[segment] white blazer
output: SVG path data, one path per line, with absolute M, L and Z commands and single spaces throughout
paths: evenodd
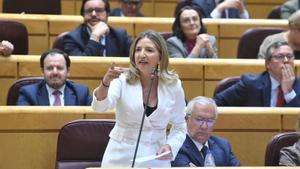
M 93 93 L 93 97 L 92 108 L 98 112 L 103 112 L 109 109 L 116 108 L 116 123 L 110 134 L 110 139 L 102 160 L 102 167 L 130 167 L 132 162 L 131 161 L 133 157 L 141 121 L 144 109 L 143 102 L 142 89 L 140 81 L 132 85 L 126 82 L 126 78 L 123 73 L 119 78 L 113 80 L 110 84 L 107 97 L 103 101 L 98 101 Z M 168 85 L 159 80 L 158 85 L 158 103 L 157 108 L 148 118 L 146 115 L 140 141 L 137 158 L 156 154 L 160 147 L 165 144 L 169 144 L 172 150 L 173 160 L 174 160 L 185 139 L 187 127 L 184 117 L 185 99 L 183 90 L 179 78 L 175 84 Z M 134 164 L 137 167 L 170 167 L 170 161 L 151 160 L 147 162 Z M 168 124 L 173 125 L 167 138 L 166 131 Z

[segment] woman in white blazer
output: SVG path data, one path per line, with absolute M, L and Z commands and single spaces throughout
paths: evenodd
M 177 74 L 168 70 L 169 58 L 165 41 L 157 32 L 149 30 L 145 32 L 140 33 L 132 45 L 130 51 L 130 65 L 129 69 L 120 68 L 113 63 L 105 75 L 99 87 L 94 90 L 92 106 L 95 111 L 102 112 L 108 109 L 116 108 L 116 123 L 110 134 L 110 139 L 102 160 L 102 167 L 130 167 L 133 158 L 139 130 L 143 115 L 147 98 L 148 84 L 151 78 L 154 78 L 150 95 L 149 102 L 137 154 L 137 158 L 147 156 L 159 154 L 169 151 L 171 152 L 157 159 L 135 164 L 136 167 L 170 167 L 170 161 L 174 160 L 185 139 L 186 129 L 186 125 L 184 117 L 184 111 L 185 105 L 184 92 Z M 166 131 L 168 124 L 173 125 L 168 136 Z M 153 75 L 152 70 L 158 66 L 159 70 L 157 74 Z

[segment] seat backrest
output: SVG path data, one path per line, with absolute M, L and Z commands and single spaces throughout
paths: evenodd
M 84 169 L 88 167 L 100 167 L 103 155 L 109 140 L 109 134 L 115 123 L 115 121 L 111 119 L 83 119 L 79 120 L 73 121 L 63 126 L 59 133 L 57 145 L 56 165 L 56 169 Z
M 251 28 L 246 30 L 241 36 L 238 46 L 237 58 L 257 58 L 258 56 L 259 48 L 264 39 L 268 36 L 274 34 L 282 32 L 287 29 L 283 28 L 275 27 L 257 27 L 255 28 Z
M 239 81 L 240 79 L 240 77 L 238 76 L 231 76 L 233 77 L 229 77 L 225 78 L 218 82 L 217 86 L 215 88 L 213 96 L 217 96 L 215 95 L 217 94 L 224 90 L 228 88 Z
M 40 81 L 44 79 L 43 77 L 29 77 L 25 78 L 22 78 L 14 82 L 10 88 L 9 88 L 7 96 L 7 105 L 16 105 L 17 99 L 18 101 L 19 93 L 19 89 L 24 86 L 27 85 L 40 82 Z
M 3 13 L 24 13 L 22 12 L 29 14 L 61 14 L 61 0 L 3 0 Z
M 166 40 L 172 36 L 174 34 L 171 32 L 159 32 L 160 35 Z
M 281 19 L 280 11 L 281 7 L 282 6 L 276 6 L 273 8 L 272 9 L 268 15 L 267 18 L 270 19 Z
M 280 152 L 281 148 L 289 146 L 292 146 L 299 138 L 299 133 L 297 132 L 284 132 L 286 133 L 281 133 L 276 135 L 272 138 L 271 139 L 267 145 L 265 155 L 265 166 L 279 166 Z
M 10 42 L 14 45 L 14 49 L 13 54 L 22 54 L 27 55 L 28 53 L 28 33 L 25 25 L 19 22 L 11 20 L 0 20 L 0 41 L 5 40 L 6 40 Z
M 62 32 L 64 33 L 60 33 L 55 39 L 52 46 L 53 50 L 54 48 L 59 49 L 63 51 L 64 49 L 63 40 L 65 35 L 69 33 L 70 32 Z

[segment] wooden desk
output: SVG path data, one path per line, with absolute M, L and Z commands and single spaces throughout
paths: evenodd
M 110 110 L 102 113 L 96 113 L 88 106 L 83 107 L 77 106 L 56 107 L 40 106 L 21 106 L 17 107 L 11 106 L 0 106 L 0 150 L 1 148 L 0 158 L 1 168 L 15 168 L 30 169 L 34 168 L 53 169 L 55 164 L 57 137 L 60 129 L 63 125 L 73 120 L 89 118 L 111 119 L 115 119 L 114 111 Z M 214 134 L 221 136 L 229 140 L 232 146 L 234 153 L 241 162 L 243 166 L 262 166 L 264 163 L 264 155 L 266 146 L 270 138 L 276 134 L 285 130 L 282 122 L 286 115 L 296 117 L 300 112 L 299 108 L 259 108 L 225 107 L 219 107 L 219 115 L 215 127 Z M 286 121 L 286 123 L 294 123 L 294 121 Z
M 256 74 L 265 70 L 264 65 L 264 60 L 254 59 L 186 59 L 172 58 L 170 61 L 170 69 L 174 69 L 178 73 L 183 84 L 185 95 L 188 100 L 196 96 L 202 95 L 212 97 L 215 88 L 218 82 L 224 78 L 231 76 L 239 76 L 246 73 Z M 71 56 L 71 65 L 69 78 L 76 82 L 84 84 L 88 86 L 91 93 L 99 84 L 111 63 L 114 62 L 118 65 L 124 67 L 128 67 L 129 63 L 129 58 L 103 57 L 77 57 Z M 0 57 L 0 88 L 3 90 L 0 90 L 0 105 L 6 105 L 6 97 L 8 89 L 16 79 L 32 76 L 41 76 L 41 71 L 39 65 L 39 60 L 40 56 L 36 55 L 14 55 L 8 58 Z M 296 75 L 300 75 L 300 61 L 296 60 L 295 63 L 296 71 Z
M 244 31 L 245 31 L 250 28 L 261 27 L 280 27 L 287 28 L 288 23 L 287 20 L 277 20 L 255 19 L 248 20 L 234 19 L 219 19 L 219 37 L 218 41 L 219 45 L 219 56 L 222 58 L 233 58 L 237 56 L 238 43 L 240 38 Z
M 48 24 L 47 15 L 43 15 L 15 14 L 0 14 L 0 19 L 6 19 L 15 20 L 22 23 L 26 26 L 28 32 L 29 38 L 29 54 L 39 54 L 48 49 Z
M 25 24 L 29 32 L 29 54 L 40 54 L 47 49 L 52 47 L 53 42 L 57 35 L 63 32 L 72 31 L 84 21 L 81 15 L 32 15 L 26 14 L 22 15 L 18 14 L 0 14 L 0 19 L 10 19 L 18 21 Z M 218 54 L 220 58 L 236 58 L 237 52 L 238 42 L 243 32 L 250 28 L 257 27 L 287 27 L 287 20 L 276 20 L 254 19 L 245 20 L 239 19 L 202 19 L 208 29 L 208 33 L 215 36 L 217 39 Z M 140 17 L 129 17 L 125 18 L 117 17 L 109 17 L 109 24 L 116 28 L 122 28 L 126 29 L 129 35 L 134 38 L 141 32 L 151 29 L 161 32 L 171 32 L 171 28 L 174 20 L 174 18 Z

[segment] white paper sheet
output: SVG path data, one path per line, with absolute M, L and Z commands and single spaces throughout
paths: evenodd
M 137 163 L 140 163 L 156 159 L 157 158 L 161 157 L 170 153 L 172 152 L 170 151 L 168 151 L 161 154 L 157 155 L 152 155 L 138 158 L 134 161 Z

